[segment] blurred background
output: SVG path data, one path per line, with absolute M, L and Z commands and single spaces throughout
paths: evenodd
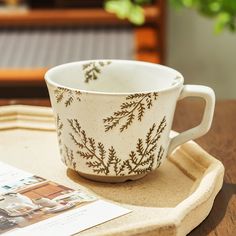
M 185 78 L 185 83 L 202 84 L 212 87 L 216 93 L 217 99 L 236 99 L 236 94 L 236 33 L 226 30 L 224 30 L 217 34 L 214 32 L 215 20 L 207 18 L 192 10 L 186 9 L 178 11 L 169 6 L 168 12 L 167 57 L 166 64 L 171 67 L 173 67 L 182 72 Z
M 67 62 L 90 59 L 132 59 L 164 64 L 179 70 L 185 76 L 185 83 L 208 85 L 215 90 L 217 99 L 231 99 L 236 98 L 236 36 L 234 32 L 236 8 L 236 1 L 202 0 L 107 0 L 43 0 L 39 1 L 27 0 L 0 0 L 0 98 L 36 97 L 47 97 L 48 95 L 43 76 L 46 70 L 53 66 Z M 228 2 L 225 6 L 223 2 Z M 230 1 L 232 5 L 227 5 Z

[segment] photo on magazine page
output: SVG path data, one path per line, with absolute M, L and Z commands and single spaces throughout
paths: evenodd
M 12 231 L 18 228 L 22 228 L 50 218 L 69 210 L 81 207 L 96 200 L 97 198 L 84 191 L 80 190 L 74 190 L 64 186 L 37 176 L 29 176 L 17 181 L 13 181 L 4 185 L 0 186 L 0 234 Z

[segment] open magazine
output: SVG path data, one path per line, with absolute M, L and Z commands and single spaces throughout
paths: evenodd
M 33 236 L 42 235 L 71 235 L 128 213 L 130 210 L 97 198 L 84 190 L 79 189 L 75 190 L 43 178 L 21 170 L 1 162 L 0 163 L 0 235 L 6 236 L 35 235 Z

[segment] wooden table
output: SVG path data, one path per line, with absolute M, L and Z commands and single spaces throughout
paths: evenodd
M 225 174 L 223 187 L 216 198 L 212 210 L 207 218 L 196 228 L 188 235 L 193 236 L 232 236 L 236 235 L 236 121 L 236 100 L 231 100 L 227 101 L 218 101 L 216 104 L 216 108 L 213 122 L 211 130 L 204 136 L 195 141 L 209 153 L 220 160 L 221 160 L 225 167 Z M 173 129 L 180 132 L 198 124 L 201 118 L 202 110 L 204 105 L 201 101 L 193 99 L 189 99 L 178 102 Z M 20 104 L 35 105 L 50 106 L 50 103 L 48 99 L 0 99 L 0 105 Z

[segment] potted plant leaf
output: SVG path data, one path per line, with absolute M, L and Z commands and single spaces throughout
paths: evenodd
M 215 19 L 215 24 L 214 31 L 219 34 L 224 29 L 228 30 L 232 32 L 235 31 L 236 25 L 236 0 L 169 0 L 170 5 L 177 9 L 187 8 L 192 9 L 205 16 Z M 131 22 L 135 24 L 140 25 L 145 22 L 143 7 L 146 4 L 150 4 L 155 1 L 149 0 L 106 0 L 104 3 L 105 9 L 109 12 L 116 13 L 117 17 L 123 19 L 127 19 Z

